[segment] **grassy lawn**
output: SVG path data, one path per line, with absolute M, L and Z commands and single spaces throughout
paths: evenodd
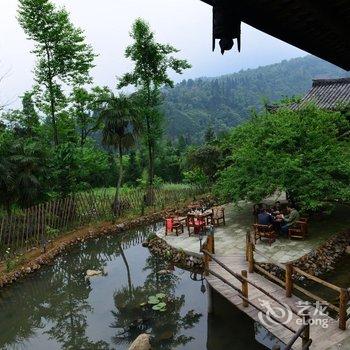
M 178 183 L 180 184 L 174 183 L 166 183 L 161 185 L 160 189 L 169 190 L 179 190 L 190 189 L 192 186 L 188 184 L 184 184 Z M 115 187 L 111 187 L 107 188 L 97 188 L 93 189 L 93 191 L 96 195 L 105 194 L 110 195 L 114 195 L 115 191 Z M 138 188 L 126 187 L 122 187 L 121 189 L 121 193 L 122 195 L 136 190 Z

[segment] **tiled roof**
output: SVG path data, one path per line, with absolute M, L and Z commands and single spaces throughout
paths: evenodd
M 313 80 L 313 84 L 311 90 L 304 96 L 299 104 L 293 105 L 292 109 L 298 109 L 303 107 L 310 103 L 314 103 L 317 107 L 327 109 L 336 109 L 344 105 L 350 105 L 350 78 L 342 78 L 340 79 L 321 79 Z

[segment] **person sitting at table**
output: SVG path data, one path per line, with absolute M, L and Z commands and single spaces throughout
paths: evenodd
M 290 227 L 291 229 L 300 218 L 300 215 L 294 205 L 288 205 L 287 208 L 288 215 L 285 216 L 281 215 L 282 220 L 281 227 L 281 234 L 285 236 L 288 236 L 288 231 Z
M 258 224 L 263 225 L 269 225 L 273 223 L 271 214 L 269 214 L 266 210 L 266 208 L 262 208 L 260 213 L 258 215 Z
M 281 210 L 281 206 L 280 201 L 276 201 L 274 206 L 273 207 L 271 211 L 272 216 L 275 217 L 279 214 L 280 214 Z

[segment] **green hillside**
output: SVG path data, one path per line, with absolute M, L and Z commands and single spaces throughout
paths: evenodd
M 331 64 L 312 56 L 307 56 L 253 69 L 249 69 L 236 73 L 215 78 L 204 78 L 184 80 L 173 88 L 165 91 L 164 111 L 167 119 L 167 130 L 170 137 L 175 138 L 182 134 L 190 141 L 199 141 L 207 128 L 210 124 L 217 130 L 223 130 L 241 123 L 249 116 L 250 110 L 262 108 L 262 100 L 266 99 L 271 102 L 280 99 L 285 96 L 303 95 L 311 86 L 313 78 L 332 78 L 343 77 L 347 75 L 345 71 Z

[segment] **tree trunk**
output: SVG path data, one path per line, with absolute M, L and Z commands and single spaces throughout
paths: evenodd
M 80 146 L 83 147 L 85 142 L 85 134 L 83 128 L 81 131 L 81 135 Z
M 154 180 L 154 145 L 150 135 L 151 135 L 151 129 L 148 115 L 146 116 L 147 134 L 148 156 L 149 165 L 148 168 L 148 184 L 146 196 L 146 204 L 148 205 L 152 205 L 154 201 L 154 190 L 153 186 Z
M 130 294 L 132 293 L 132 286 L 131 275 L 130 268 L 125 255 L 123 251 L 123 249 L 120 243 L 119 244 L 119 249 L 123 260 L 126 268 L 127 272 L 128 285 Z
M 56 147 L 59 143 L 58 133 L 56 120 L 55 109 L 55 97 L 53 89 L 53 78 L 51 66 L 51 57 L 48 45 L 46 45 L 47 64 L 48 68 L 48 83 L 49 87 L 50 105 L 51 119 L 53 131 L 53 140 Z
M 5 204 L 6 212 L 8 217 L 10 217 L 12 213 L 11 205 L 10 202 L 7 201 Z
M 59 143 L 58 133 L 56 120 L 55 111 L 55 98 L 53 92 L 52 82 L 50 82 L 50 103 L 51 117 L 53 132 L 53 138 L 55 146 L 57 146 Z
M 122 162 L 123 160 L 122 158 L 123 154 L 122 150 L 122 146 L 119 144 L 118 150 L 119 152 L 119 158 L 118 156 L 119 163 L 119 170 L 118 179 L 117 183 L 115 196 L 113 206 L 113 211 L 115 215 L 119 215 L 120 213 L 121 208 L 120 197 L 120 190 L 122 182 L 123 174 L 123 166 Z

